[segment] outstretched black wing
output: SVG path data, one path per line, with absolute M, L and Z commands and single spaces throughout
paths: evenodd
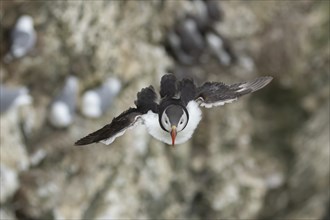
M 135 108 L 131 108 L 129 109 L 113 119 L 111 123 L 106 125 L 102 128 L 94 132 L 79 140 L 74 144 L 77 145 L 85 145 L 97 142 L 101 142 L 105 144 L 110 144 L 119 136 L 123 135 L 127 129 L 135 127 L 141 119 L 139 119 L 142 114 Z
M 233 84 L 231 85 L 227 85 L 221 82 L 208 82 L 204 83 L 201 87 L 197 88 L 196 98 L 195 100 L 202 106 L 208 108 L 221 105 L 235 101 L 239 97 L 251 93 L 260 89 L 267 85 L 273 78 L 268 76 L 264 77 L 259 77 L 254 80 L 246 82 Z
M 102 128 L 84 137 L 76 142 L 75 145 L 85 145 L 97 142 L 101 142 L 108 145 L 112 143 L 116 138 L 124 134 L 126 130 L 133 128 L 137 125 L 143 123 L 141 116 L 146 113 L 150 110 L 154 112 L 158 112 L 158 106 L 156 102 L 157 96 L 152 86 L 142 89 L 137 95 L 137 99 L 135 103 L 137 107 L 135 108 L 130 108 L 118 116 L 113 119 L 111 123 L 106 125 Z

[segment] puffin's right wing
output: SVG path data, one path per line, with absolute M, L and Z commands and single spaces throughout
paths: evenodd
M 142 89 L 137 95 L 137 99 L 135 103 L 137 107 L 135 108 L 130 108 L 113 119 L 111 123 L 106 125 L 102 128 L 84 137 L 76 142 L 75 145 L 85 145 L 97 142 L 103 143 L 107 145 L 111 144 L 116 138 L 124 134 L 126 130 L 131 129 L 143 122 L 141 116 L 149 111 L 158 112 L 158 104 L 154 101 L 156 101 L 157 96 L 152 86 Z
M 203 107 L 210 108 L 216 106 L 223 105 L 235 101 L 239 97 L 251 93 L 260 89 L 267 85 L 273 78 L 269 76 L 261 77 L 255 79 L 251 81 L 229 85 L 227 85 L 221 82 L 205 82 L 202 86 L 197 88 L 197 91 L 195 100 Z

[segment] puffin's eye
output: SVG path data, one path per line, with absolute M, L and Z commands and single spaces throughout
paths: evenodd
M 169 124 L 169 120 L 165 115 L 164 120 L 165 124 L 168 125 Z
M 180 120 L 179 124 L 182 125 L 183 124 L 183 120 Z

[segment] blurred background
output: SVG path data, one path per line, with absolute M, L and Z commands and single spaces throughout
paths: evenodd
M 0 55 L 1 105 L 0 219 L 117 219 L 121 218 L 166 219 L 182 218 L 188 219 L 329 219 L 329 55 L 329 1 L 219 1 L 189 0 L 173 1 L 161 0 L 139 1 L 14 1 L 0 1 L 1 41 Z M 170 70 L 179 78 L 190 77 L 200 84 L 206 81 L 220 81 L 230 84 L 269 75 L 275 79 L 266 87 L 231 104 L 211 109 L 203 109 L 203 118 L 190 141 L 173 148 L 153 139 L 142 126 L 129 131 L 111 145 L 95 144 L 82 147 L 72 146 L 76 140 L 102 127 L 134 103 L 137 91 L 152 84 L 158 90 L 161 76 Z

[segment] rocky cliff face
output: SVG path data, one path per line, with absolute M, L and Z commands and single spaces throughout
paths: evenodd
M 188 66 L 179 64 L 166 53 L 164 43 L 165 35 L 185 13 L 195 13 L 194 1 L 104 1 L 10 2 L 1 2 L 1 53 L 3 57 L 9 47 L 8 32 L 19 15 L 28 14 L 33 16 L 38 37 L 36 48 L 27 56 L 9 63 L 1 62 L 0 73 L 2 85 L 27 85 L 34 100 L 31 106 L 1 114 L 0 180 L 1 186 L 0 219 L 51 219 L 186 218 L 250 219 L 267 218 L 295 219 L 304 218 L 320 219 L 324 217 L 329 199 L 329 40 L 329 2 L 297 1 L 216 2 L 224 14 L 223 20 L 215 23 L 215 27 L 230 43 L 238 61 L 228 66 L 220 65 L 215 58 L 208 57 L 206 62 Z M 259 92 L 222 107 L 203 110 L 203 118 L 191 141 L 173 148 L 151 138 L 143 127 L 128 132 L 109 146 L 98 144 L 82 147 L 72 146 L 76 140 L 110 122 L 112 118 L 133 104 L 138 90 L 151 84 L 158 89 L 160 77 L 165 73 L 167 68 L 174 68 L 177 74 L 190 74 L 199 82 L 203 80 L 221 81 L 231 83 L 251 79 L 259 75 L 271 75 L 276 78 L 269 86 Z M 77 111 L 73 125 L 66 129 L 54 129 L 47 121 L 50 101 L 58 92 L 68 74 L 79 77 L 80 93 L 98 84 L 108 76 L 115 76 L 123 82 L 123 88 L 106 115 L 98 119 L 86 119 Z

